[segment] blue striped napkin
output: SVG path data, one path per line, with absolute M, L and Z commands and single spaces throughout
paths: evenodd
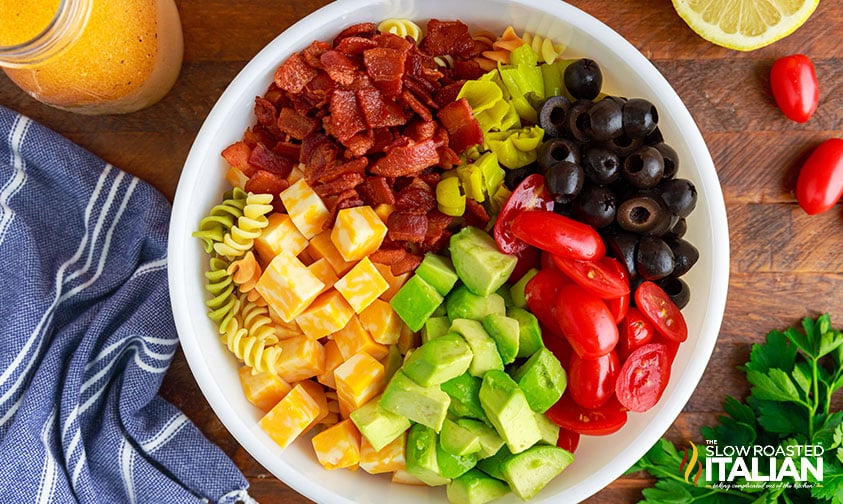
M 112 166 L 29 119 L 0 106 L 0 333 L 0 502 L 169 503 L 213 502 L 218 503 L 251 502 L 243 475 L 219 448 L 208 441 L 183 413 L 156 394 L 178 344 L 170 307 L 167 280 L 167 234 L 170 206 L 164 197 L 143 181 Z

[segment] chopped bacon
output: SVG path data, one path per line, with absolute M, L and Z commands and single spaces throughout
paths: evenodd
M 330 108 L 331 114 L 329 120 L 331 132 L 343 143 L 362 130 L 366 129 L 366 124 L 359 109 L 356 97 L 356 93 L 352 91 L 338 89 L 332 94 L 330 102 Z
M 258 143 L 252 151 L 248 161 L 249 165 L 258 170 L 265 170 L 279 175 L 287 178 L 295 165 L 294 161 L 276 154 L 261 143 Z
M 411 143 L 405 146 L 396 146 L 389 149 L 384 157 L 377 160 L 370 168 L 371 173 L 391 177 L 409 176 L 417 174 L 426 168 L 437 164 L 439 160 L 436 143 L 432 140 L 425 140 L 417 143 Z
M 279 141 L 272 149 L 273 152 L 281 156 L 295 161 L 299 160 L 300 156 L 301 144 L 288 141 Z
M 307 116 L 289 107 L 285 107 L 279 111 L 276 124 L 280 131 L 297 140 L 302 140 L 315 130 L 319 125 L 319 121 L 313 118 Z
M 309 46 L 302 50 L 302 56 L 307 64 L 315 68 L 321 68 L 320 58 L 322 54 L 331 48 L 331 45 L 326 42 L 320 41 L 314 41 Z
M 372 22 L 362 22 L 350 26 L 342 30 L 334 39 L 333 46 L 336 47 L 339 42 L 346 37 L 357 36 L 372 38 L 377 32 L 377 25 Z
M 271 194 L 276 195 L 286 189 L 290 185 L 288 179 L 284 176 L 262 169 L 258 169 L 251 175 L 245 184 L 244 188 L 247 192 Z
M 436 198 L 433 191 L 429 185 L 421 179 L 416 177 L 406 186 L 397 193 L 395 200 L 395 205 L 396 209 L 402 212 L 419 215 L 426 214 L 436 208 Z
M 294 53 L 277 68 L 274 77 L 274 82 L 280 88 L 290 93 L 299 93 L 318 73 L 317 69 L 307 64 L 303 56 L 299 53 Z
M 362 183 L 365 177 L 360 173 L 350 172 L 352 173 L 344 173 L 338 176 L 331 181 L 314 185 L 313 190 L 321 197 L 339 194 L 343 192 L 354 188 L 358 185 Z
M 392 274 L 397 276 L 415 270 L 422 261 L 422 257 L 418 255 L 408 253 L 405 257 L 391 264 L 390 269 Z
M 224 149 L 221 154 L 222 156 L 230 166 L 237 168 L 244 172 L 248 177 L 255 169 L 248 163 L 252 148 L 244 141 L 241 140 L 232 144 Z
M 347 140 L 344 144 L 347 148 L 348 154 L 355 157 L 360 157 L 365 155 L 371 149 L 374 144 L 374 138 L 372 130 L 368 129 L 357 133 Z
M 436 121 L 430 120 L 429 121 L 423 120 L 414 120 L 408 124 L 403 133 L 412 139 L 413 141 L 418 142 L 429 139 L 432 139 L 439 125 L 438 125 Z
M 373 39 L 360 36 L 349 36 L 340 40 L 335 49 L 337 51 L 347 55 L 356 55 L 363 54 L 364 51 L 378 46 L 378 43 Z
M 369 128 L 382 128 L 405 125 L 407 119 L 401 107 L 393 101 L 384 99 L 382 93 L 376 88 L 363 88 L 357 90 L 357 99 Z
M 460 153 L 469 147 L 483 143 L 483 132 L 466 98 L 462 98 L 448 104 L 440 110 L 437 115 L 438 119 L 447 130 L 449 138 L 449 145 L 455 152 Z
M 429 109 L 417 98 L 408 90 L 404 89 L 400 96 L 400 100 L 415 112 L 422 120 L 429 121 L 433 120 L 433 115 Z
M 464 216 L 467 224 L 475 227 L 484 228 L 491 219 L 483 205 L 470 198 L 466 198 L 466 208 Z
M 399 50 L 387 47 L 377 47 L 364 51 L 363 58 L 367 73 L 377 87 L 388 95 L 393 96 L 401 92 L 406 53 Z
M 368 164 L 368 159 L 365 157 L 360 157 L 343 163 L 336 162 L 323 169 L 315 181 L 316 182 L 326 183 L 336 179 L 343 175 L 350 173 L 356 173 L 362 176 L 365 174 L 365 169 Z
M 370 205 L 375 206 L 382 204 L 392 205 L 396 203 L 395 195 L 388 180 L 384 177 L 380 176 L 369 176 L 358 189 L 362 197 L 367 200 Z
M 255 102 L 254 111 L 257 123 L 265 126 L 274 125 L 278 113 L 274 104 L 270 101 L 261 97 L 256 97 Z
M 329 50 L 321 55 L 320 60 L 325 70 L 333 81 L 345 86 L 348 86 L 354 83 L 357 73 L 357 64 L 344 54 L 335 50 Z
M 427 34 L 418 47 L 423 51 L 434 56 L 445 55 L 453 55 L 467 58 L 471 56 L 475 49 L 475 45 L 474 40 L 470 34 L 467 25 L 458 20 L 454 21 L 441 21 L 436 19 L 432 19 L 428 21 L 427 30 Z

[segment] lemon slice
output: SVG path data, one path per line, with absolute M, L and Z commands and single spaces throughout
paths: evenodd
M 675 9 L 682 19 L 697 33 L 703 38 L 713 43 L 727 48 L 744 51 L 750 51 L 765 46 L 790 34 L 802 25 L 807 20 L 817 7 L 819 0 L 672 0 Z

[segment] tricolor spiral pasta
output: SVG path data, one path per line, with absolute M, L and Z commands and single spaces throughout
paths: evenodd
M 225 195 L 221 203 L 213 207 L 207 216 L 201 219 L 197 230 L 191 236 L 201 239 L 206 253 L 212 253 L 215 244 L 222 241 L 225 235 L 236 223 L 238 219 L 242 214 L 246 201 L 247 193 L 239 188 L 235 188 Z
M 240 257 L 253 246 L 254 240 L 260 236 L 261 232 L 268 224 L 267 214 L 273 210 L 272 202 L 273 194 L 257 194 L 249 193 L 246 198 L 242 214 L 235 225 L 225 235 L 222 241 L 214 244 L 214 250 L 220 255 L 230 258 Z
M 264 305 L 267 304 L 263 298 L 254 288 L 260 278 L 262 273 L 262 269 L 252 250 L 249 250 L 239 259 L 232 262 L 228 268 L 228 272 L 241 293 L 245 294 L 248 301 Z
M 267 345 L 278 343 L 278 337 L 272 320 L 269 315 L 269 311 L 266 304 L 261 304 L 249 301 L 245 295 L 241 295 L 239 299 L 240 307 L 239 315 L 243 326 L 247 331 L 249 336 L 257 338 Z
M 249 335 L 247 329 L 242 326 L 239 317 L 235 316 L 227 329 L 223 334 L 222 340 L 231 352 L 246 365 L 251 368 L 253 373 L 269 372 L 277 375 L 276 364 L 281 348 L 268 345 L 259 338 Z
M 554 63 L 565 48 L 561 44 L 555 43 L 550 39 L 537 34 L 525 33 L 522 36 L 524 43 L 530 45 L 533 50 L 538 54 L 538 61 L 541 63 Z
M 208 316 L 219 328 L 220 333 L 225 332 L 239 308 L 239 302 L 235 293 L 236 286 L 227 270 L 229 265 L 228 261 L 218 257 L 212 257 L 210 260 L 209 269 L 205 274 L 207 280 L 206 289 L 212 297 L 205 302 L 209 311 Z
M 421 36 L 421 29 L 418 24 L 408 19 L 400 18 L 389 18 L 380 22 L 377 27 L 380 32 L 385 33 L 391 33 L 403 38 L 410 36 L 414 41 L 418 42 Z

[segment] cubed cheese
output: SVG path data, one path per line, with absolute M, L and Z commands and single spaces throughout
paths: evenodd
M 389 288 L 389 284 L 380 274 L 368 257 L 364 257 L 333 285 L 349 303 L 356 313 L 360 313 Z
M 287 251 L 292 255 L 296 256 L 306 248 L 308 244 L 307 239 L 297 228 L 288 214 L 275 212 L 268 216 L 268 223 L 254 243 L 256 251 L 263 261 L 269 261 L 274 257 L 283 251 Z
M 369 306 L 359 313 L 359 319 L 364 328 L 372 337 L 377 342 L 386 345 L 391 345 L 397 342 L 401 333 L 403 323 L 399 317 L 388 302 L 381 299 L 375 299 Z
M 319 412 L 310 424 L 305 428 L 304 432 L 307 432 L 315 426 L 323 421 L 330 413 L 328 406 L 328 400 L 324 386 L 317 382 L 311 379 L 307 379 L 296 383 L 295 385 L 301 385 L 316 402 L 319 406 Z
M 325 259 L 331 266 L 337 275 L 342 275 L 354 266 L 354 262 L 346 261 L 342 256 L 334 244 L 331 238 L 331 229 L 322 232 L 312 238 L 305 252 L 312 262 L 321 259 Z
M 291 385 L 284 380 L 270 372 L 253 373 L 251 368 L 247 366 L 242 366 L 239 370 L 239 377 L 245 396 L 249 402 L 256 406 L 263 411 L 267 412 L 273 408 L 291 389 Z
M 319 382 L 332 389 L 336 389 L 336 385 L 333 372 L 344 360 L 344 359 L 335 340 L 330 339 L 323 344 L 325 355 L 325 365 L 324 372 L 320 374 L 316 377 Z
M 375 211 L 369 206 L 363 206 L 345 208 L 338 211 L 334 225 L 331 231 L 331 239 L 343 258 L 347 261 L 357 261 L 377 250 L 380 246 L 387 232 L 387 227 Z
M 329 289 L 317 297 L 295 320 L 303 333 L 312 339 L 319 339 L 343 328 L 355 312 L 340 292 L 335 289 Z
M 359 352 L 365 352 L 377 359 L 383 359 L 388 353 L 388 347 L 375 341 L 369 333 L 363 326 L 358 316 L 354 314 L 343 328 L 336 332 L 331 337 L 336 343 L 344 359 L 348 359 Z
M 255 288 L 282 319 L 286 322 L 290 322 L 308 306 L 324 288 L 324 283 L 295 256 L 287 252 L 281 252 L 272 259 L 265 269 L 257 283 Z
M 406 282 L 411 275 L 410 271 L 399 275 L 394 275 L 391 270 L 391 266 L 380 263 L 374 263 L 375 267 L 377 268 L 381 275 L 388 283 L 389 287 L 380 297 L 382 300 L 389 301 Z
M 228 182 L 234 187 L 244 188 L 246 183 L 249 178 L 241 169 L 232 166 L 226 173 L 225 177 Z
M 352 469 L 357 467 L 360 461 L 361 434 L 350 420 L 345 419 L 317 434 L 312 439 L 312 444 L 317 458 L 324 468 L 331 470 L 341 468 L 347 468 Z
M 333 268 L 325 258 L 320 258 L 312 262 L 306 267 L 325 284 L 325 290 L 333 286 L 338 279 L 339 278 Z
M 406 449 L 406 433 L 397 438 L 386 446 L 379 450 L 375 450 L 365 437 L 361 437 L 360 467 L 370 474 L 377 474 L 398 471 L 406 468 L 405 450 Z
M 276 369 L 278 376 L 291 383 L 314 377 L 324 372 L 325 366 L 325 351 L 321 343 L 306 336 L 297 336 L 291 338 L 280 340 L 277 346 L 281 348 L 276 363 Z
M 282 449 L 290 445 L 318 416 L 322 410 L 316 399 L 311 396 L 305 388 L 298 384 L 266 414 L 259 421 L 260 426 Z
M 330 213 L 318 194 L 310 187 L 304 179 L 300 179 L 280 193 L 280 198 L 297 229 L 308 239 L 321 232 L 325 227 L 326 222 L 330 219 Z
M 360 352 L 348 359 L 335 369 L 334 373 L 337 386 L 337 391 L 342 417 L 347 418 L 350 413 L 381 393 L 386 385 L 383 365 L 372 356 L 364 352 Z

